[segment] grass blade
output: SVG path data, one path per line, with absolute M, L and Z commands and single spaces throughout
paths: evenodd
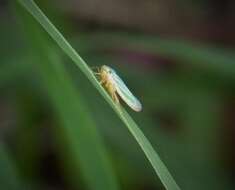
M 6 149 L 6 148 L 1 142 L 0 145 L 0 168 L 1 166 L 0 175 L 0 189 L 19 190 L 27 189 L 23 183 L 21 178 L 14 163 Z
M 202 68 L 203 70 L 212 71 L 216 74 L 224 76 L 229 77 L 234 80 L 235 72 L 235 63 L 234 49 L 225 49 L 221 47 L 211 46 L 204 44 L 198 44 L 184 40 L 164 39 L 159 38 L 155 36 L 136 34 L 130 35 L 126 33 L 118 32 L 101 32 L 103 31 L 89 34 L 85 34 L 82 36 L 83 40 L 83 44 L 86 44 L 85 51 L 89 51 L 89 53 L 93 53 L 97 51 L 109 49 L 116 50 L 127 50 L 131 52 L 145 52 L 166 57 L 172 59 L 176 60 L 184 64 L 190 65 L 196 68 Z M 83 48 L 81 44 L 78 44 L 79 47 Z M 111 40 L 104 41 L 108 38 Z M 97 46 L 94 46 L 94 41 Z M 74 41 L 77 41 L 76 37 Z
M 31 0 L 18 0 L 34 17 L 57 43 L 62 49 L 75 63 L 82 71 L 110 105 L 126 125 L 139 144 L 162 182 L 166 189 L 171 190 L 175 190 L 180 189 L 164 164 L 160 159 L 158 155 L 154 150 L 151 144 L 138 127 L 134 121 L 123 108 L 120 107 L 115 104 L 107 93 L 100 85 L 90 68 L 88 66 L 77 53 L 61 34 L 43 13 L 35 3 Z
M 42 31 L 30 16 L 25 14 L 24 10 L 20 7 L 22 9 L 16 9 L 18 14 L 23 21 L 27 32 L 27 36 L 32 43 L 33 48 L 31 53 L 35 59 L 33 60 L 34 66 L 41 79 L 48 93 L 51 102 L 60 123 L 62 124 L 60 128 L 56 128 L 54 134 L 59 136 L 59 144 L 62 150 L 63 156 L 67 161 L 68 166 L 76 169 L 68 171 L 68 180 L 76 186 L 78 181 L 77 178 L 81 173 L 87 188 L 95 190 L 101 190 L 105 189 L 116 190 L 120 189 L 115 176 L 113 173 L 112 168 L 107 157 L 107 153 L 104 147 L 102 140 L 99 135 L 94 122 L 88 111 L 84 101 L 73 84 L 73 83 L 62 63 L 61 58 L 47 39 Z M 79 174 L 76 172 L 81 171 Z

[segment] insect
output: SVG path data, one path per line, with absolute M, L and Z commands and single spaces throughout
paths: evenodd
M 139 100 L 132 94 L 123 81 L 111 67 L 104 65 L 100 67 L 102 68 L 98 68 L 98 72 L 94 74 L 100 75 L 99 76 L 100 80 L 100 84 L 104 86 L 107 90 L 111 96 L 114 101 L 118 104 L 119 104 L 119 97 L 117 96 L 120 96 L 125 103 L 133 109 L 133 110 L 138 112 L 142 110 L 142 106 Z

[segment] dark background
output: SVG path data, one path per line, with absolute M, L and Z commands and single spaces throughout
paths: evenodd
M 234 189 L 235 155 L 235 27 L 235 1 L 231 0 L 73 0 L 36 0 L 39 6 L 90 66 L 108 65 L 115 69 L 143 104 L 143 112 L 135 113 L 122 103 L 133 117 L 154 147 L 182 190 Z M 0 189 L 42 189 L 55 190 L 88 189 L 101 189 L 103 180 L 110 177 L 121 189 L 150 190 L 155 189 L 164 189 L 138 145 L 115 114 L 78 69 L 19 4 L 14 1 L 0 0 L 0 7 Z M 105 176 L 99 172 L 104 170 Z

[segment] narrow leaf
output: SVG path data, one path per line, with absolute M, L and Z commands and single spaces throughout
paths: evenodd
M 55 129 L 54 134 L 59 136 L 59 141 L 60 149 L 68 164 L 73 169 L 69 171 L 68 176 L 69 181 L 78 186 L 78 175 L 82 175 L 84 181 L 89 189 L 96 190 L 110 189 L 111 190 L 118 190 L 119 186 L 107 156 L 107 152 L 93 120 L 86 105 L 65 69 L 59 55 L 52 46 L 52 44 L 47 39 L 42 31 L 30 16 L 30 15 L 23 14 L 27 12 L 22 12 L 22 9 L 17 10 L 27 32 L 27 38 L 29 38 L 33 47 L 31 53 L 34 58 L 33 62 L 36 73 L 38 73 L 45 87 L 59 122 L 62 124 L 60 128 Z

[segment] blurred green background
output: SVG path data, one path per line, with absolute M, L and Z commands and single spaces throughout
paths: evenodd
M 165 0 L 61 0 L 57 1 L 39 0 L 35 1 L 90 66 L 109 65 L 117 71 L 134 94 L 139 98 L 143 105 L 143 112 L 136 113 L 122 103 L 137 122 L 154 147 L 182 190 L 234 189 L 235 155 L 235 47 L 235 4 L 233 0 L 207 0 L 203 1 Z M 130 189 L 141 190 L 164 189 L 138 145 L 120 120 L 80 71 L 21 6 L 14 1 L 1 0 L 0 5 L 0 154 L 0 189 L 8 190 L 33 189 L 58 190 L 89 189 L 107 190 Z

